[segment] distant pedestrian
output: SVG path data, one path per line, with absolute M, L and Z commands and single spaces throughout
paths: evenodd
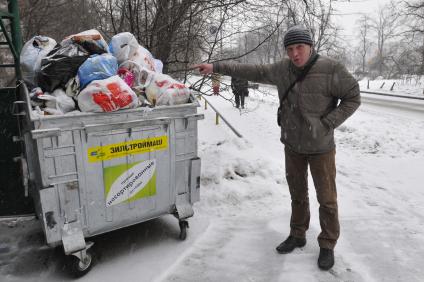
M 320 252 L 318 259 L 318 266 L 324 270 L 330 269 L 334 264 L 334 251 L 340 232 L 337 197 L 334 130 L 353 114 L 360 105 L 360 93 L 358 83 L 342 64 L 330 58 L 318 55 L 314 49 L 312 38 L 310 32 L 302 26 L 294 26 L 288 30 L 284 37 L 284 45 L 288 57 L 272 64 L 241 64 L 221 62 L 210 64 L 201 64 L 193 66 L 203 74 L 218 73 L 225 75 L 241 77 L 250 81 L 276 85 L 278 90 L 280 105 L 277 116 L 277 120 L 281 128 L 281 140 L 285 147 L 285 161 L 286 177 L 291 197 L 290 235 L 276 248 L 278 253 L 285 254 L 306 244 L 306 232 L 309 227 L 310 217 L 308 189 L 308 165 L 312 175 L 319 204 L 319 215 L 321 231 L 318 237 Z
M 242 78 L 232 77 L 231 80 L 231 88 L 235 97 L 235 101 L 237 109 L 241 106 L 242 109 L 244 109 L 245 99 L 246 95 L 247 97 L 249 92 L 248 89 L 248 82 L 247 80 Z
M 211 78 L 212 82 L 212 87 L 214 96 L 215 95 L 219 95 L 220 89 L 220 83 L 221 75 L 217 73 L 213 73 Z

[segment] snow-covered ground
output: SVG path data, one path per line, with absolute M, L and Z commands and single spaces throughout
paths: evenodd
M 244 110 L 239 111 L 228 101 L 218 96 L 206 97 L 237 129 L 244 137 L 239 139 L 221 120 L 219 125 L 215 125 L 215 114 L 210 107 L 205 111 L 202 99 L 199 111 L 205 114 L 205 120 L 199 122 L 199 154 L 202 160 L 201 201 L 194 206 L 195 216 L 191 218 L 188 239 L 182 242 L 178 240 L 179 229 L 176 221 L 171 215 L 96 237 L 93 248 L 97 255 L 97 264 L 81 281 L 356 281 L 424 281 L 424 275 L 424 174 L 424 110 L 393 107 L 393 103 L 364 102 L 358 111 L 344 124 L 336 130 L 339 208 L 341 228 L 341 235 L 335 250 L 336 264 L 329 272 L 319 270 L 316 263 L 319 249 L 316 239 L 319 233 L 318 209 L 312 179 L 310 179 L 311 223 L 306 246 L 286 255 L 279 255 L 274 249 L 289 234 L 290 198 L 284 174 L 284 156 L 275 114 L 278 105 L 274 87 L 261 86 L 259 91 L 251 91 Z M 69 281 L 62 268 L 62 252 L 60 248 L 54 250 L 44 247 L 42 234 L 36 220 L 12 222 L 0 222 L 0 281 Z

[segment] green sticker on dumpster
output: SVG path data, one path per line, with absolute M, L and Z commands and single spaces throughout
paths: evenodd
M 153 196 L 156 194 L 156 159 L 128 164 L 122 164 L 103 168 L 104 178 L 104 184 L 106 200 L 106 207 L 108 207 L 125 202 L 127 203 L 135 201 L 142 198 Z

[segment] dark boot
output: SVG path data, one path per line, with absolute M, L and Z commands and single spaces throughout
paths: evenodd
M 306 243 L 306 239 L 304 238 L 300 238 L 294 237 L 290 235 L 287 239 L 280 244 L 276 249 L 278 253 L 282 254 L 286 254 L 291 252 L 297 247 L 303 247 Z
M 320 248 L 320 252 L 318 260 L 318 265 L 320 269 L 324 270 L 328 270 L 332 268 L 334 264 L 334 251 L 330 249 L 322 248 Z

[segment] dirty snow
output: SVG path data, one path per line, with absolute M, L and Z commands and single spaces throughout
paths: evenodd
M 221 120 L 219 125 L 215 125 L 215 115 L 211 108 L 204 110 L 204 100 L 200 101 L 202 106 L 198 111 L 205 114 L 205 120 L 199 122 L 199 155 L 202 161 L 201 201 L 194 206 L 195 216 L 189 220 L 190 226 L 187 241 L 178 241 L 179 228 L 175 218 L 167 216 L 96 237 L 93 248 L 97 255 L 96 264 L 91 271 L 78 281 L 424 281 L 424 246 L 424 141 L 424 108 L 420 111 L 420 104 L 414 109 L 392 107 L 393 103 L 376 102 L 364 104 L 349 120 L 336 130 L 339 208 L 341 228 L 341 236 L 335 250 L 336 264 L 329 272 L 319 270 L 316 263 L 319 249 L 316 239 L 319 233 L 318 208 L 312 181 L 310 177 L 311 219 L 306 246 L 287 255 L 276 254 L 275 248 L 289 233 L 290 198 L 284 174 L 283 146 L 279 140 L 279 129 L 276 123 L 275 113 L 278 106 L 275 88 L 262 85 L 259 90 L 251 90 L 246 102 L 246 109 L 239 111 L 228 101 L 218 96 L 206 97 L 234 125 L 244 138 L 238 138 Z M 71 281 L 62 269 L 63 253 L 60 248 L 50 249 L 44 246 L 42 233 L 36 220 L 0 221 L 0 281 Z M 231 98 L 231 93 L 223 93 L 226 98 Z

